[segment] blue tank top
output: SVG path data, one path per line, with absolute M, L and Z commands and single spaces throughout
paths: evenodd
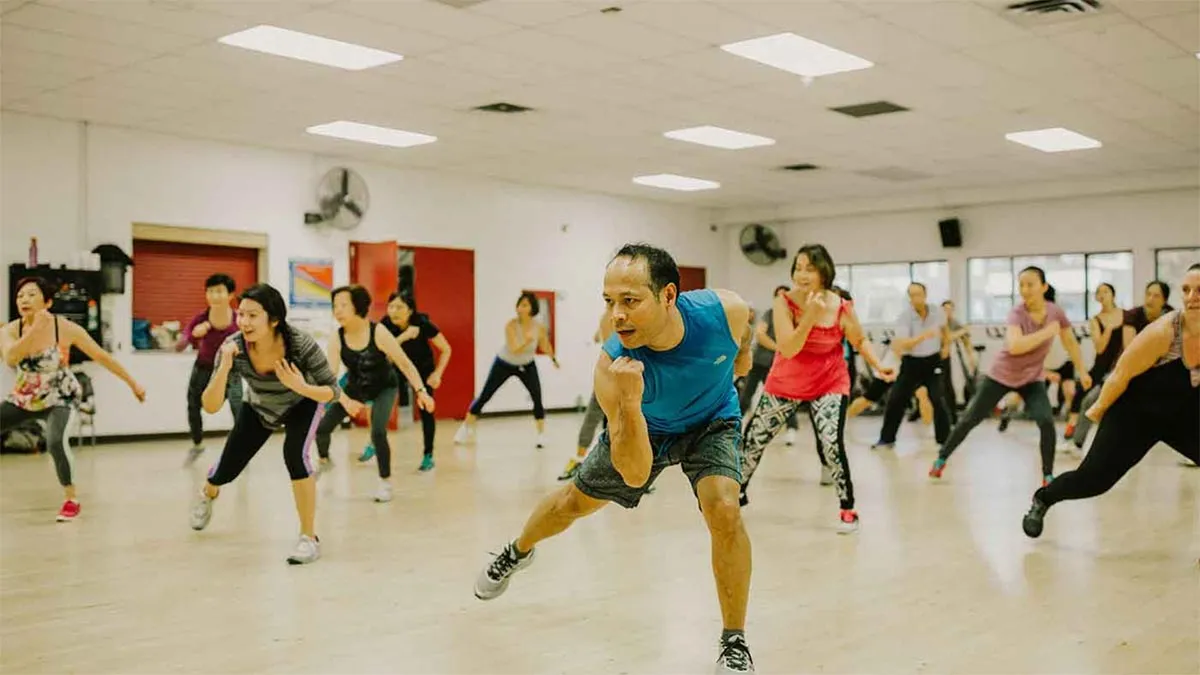
M 623 355 L 644 363 L 644 389 L 642 409 L 650 435 L 675 435 L 684 433 L 719 419 L 740 419 L 741 415 L 734 383 L 734 365 L 739 348 L 730 331 L 726 314 L 719 297 L 713 290 L 686 291 L 678 296 L 677 307 L 684 322 L 684 338 L 680 344 L 668 351 L 657 351 L 644 347 L 626 350 L 615 333 L 604 344 L 604 350 L 613 360 Z

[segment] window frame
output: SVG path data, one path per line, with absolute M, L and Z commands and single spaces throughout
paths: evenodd
M 1090 278 L 1088 262 L 1091 256 L 1122 254 L 1127 254 L 1134 260 L 1134 250 L 1124 250 L 1065 251 L 1057 252 L 1027 253 L 1011 255 L 990 255 L 967 257 L 966 262 L 966 280 L 967 284 L 966 315 L 968 323 L 980 323 L 980 320 L 972 315 L 972 293 L 970 268 L 972 260 L 1000 260 L 1005 259 L 1009 260 L 1010 274 L 1013 284 L 1010 295 L 1014 307 L 1019 296 L 1017 290 L 1017 280 L 1018 272 L 1015 268 L 1014 262 L 1017 257 L 1024 258 L 1054 256 L 1083 255 L 1084 288 L 1088 294 L 1092 293 L 1092 286 Z M 1091 302 L 1084 302 L 1084 324 L 1092 318 L 1091 312 L 1093 308 Z M 1136 299 L 1136 289 L 1131 289 Z M 1156 267 L 1157 263 L 1157 248 L 1156 250 Z M 1186 250 L 1190 247 L 1181 247 Z
M 856 306 L 860 300 L 853 287 L 853 271 L 855 267 L 908 265 L 908 284 L 916 282 L 914 275 L 915 266 L 940 263 L 946 266 L 947 273 L 952 276 L 952 267 L 950 261 L 945 258 L 939 259 L 905 260 L 840 263 L 836 267 L 846 268 L 847 278 L 840 282 L 841 276 L 836 277 L 834 284 L 847 290 L 853 296 Z M 882 325 L 892 322 L 886 319 L 883 324 L 873 323 L 868 319 L 860 315 L 860 319 L 864 325 Z M 951 282 L 950 295 L 951 297 L 953 285 Z
M 1168 246 L 1164 247 L 1156 247 L 1154 250 L 1154 273 L 1153 280 L 1158 280 L 1171 285 L 1176 280 L 1163 279 L 1160 267 L 1160 252 L 1187 251 L 1200 251 L 1200 246 Z

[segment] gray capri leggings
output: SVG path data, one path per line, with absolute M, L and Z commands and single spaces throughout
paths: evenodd
M 46 440 L 47 448 L 52 457 L 59 482 L 64 487 L 72 485 L 72 455 L 66 444 L 66 429 L 70 420 L 71 408 L 66 405 L 59 405 L 38 411 L 28 411 L 5 400 L 0 406 L 0 429 L 7 430 L 31 420 L 46 419 Z
M 585 413 L 585 416 L 580 428 L 577 448 L 590 448 L 596 434 L 596 430 L 604 419 L 604 414 L 594 393 L 591 397 Z

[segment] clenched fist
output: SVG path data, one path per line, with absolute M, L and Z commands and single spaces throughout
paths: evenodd
M 644 390 L 644 382 L 643 378 L 644 366 L 642 362 L 623 356 L 613 361 L 608 370 L 612 375 L 623 398 L 630 402 L 641 402 Z
M 234 357 L 238 354 L 239 350 L 237 343 L 232 340 L 223 344 L 220 349 L 219 356 L 219 367 L 227 372 L 232 368 Z

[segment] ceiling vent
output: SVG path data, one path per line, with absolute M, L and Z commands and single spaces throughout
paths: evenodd
M 1084 14 L 1095 13 L 1101 10 L 1101 4 L 1099 0 L 1026 0 L 1008 5 L 1006 9 L 1009 13 L 1016 14 L 1050 15 L 1063 14 Z
M 475 110 L 487 112 L 509 114 L 526 112 L 531 110 L 531 108 L 505 102 L 498 102 L 476 107 Z
M 801 163 L 797 164 L 792 164 L 781 167 L 782 171 L 801 172 L 814 170 L 818 168 L 816 165 L 808 163 Z
M 832 111 L 840 113 L 857 118 L 907 111 L 909 109 L 887 101 L 876 101 L 867 103 L 831 108 Z

